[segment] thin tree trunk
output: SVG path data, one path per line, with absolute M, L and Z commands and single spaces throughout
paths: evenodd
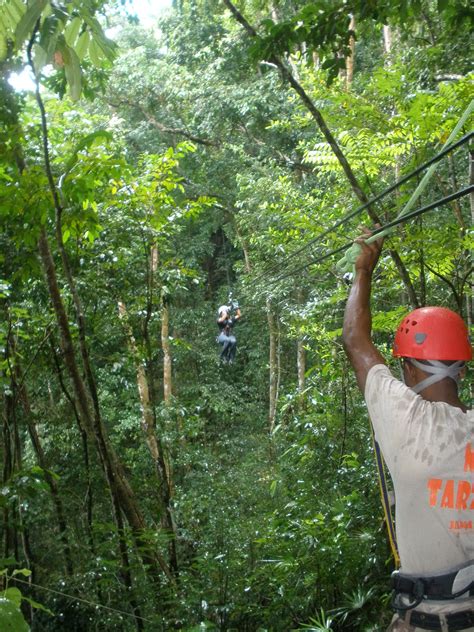
M 386 58 L 385 65 L 390 66 L 391 64 L 392 40 L 393 42 L 391 26 L 387 25 L 383 25 L 383 39 L 384 51 Z
M 141 362 L 140 355 L 132 329 L 129 320 L 125 304 L 120 300 L 118 304 L 120 318 L 127 337 L 128 344 L 135 366 L 138 390 L 139 394 L 142 412 L 141 423 L 142 427 L 152 459 L 156 467 L 158 477 L 161 481 L 164 473 L 160 470 L 160 463 L 161 459 L 160 450 L 155 433 L 155 424 L 147 379 L 144 364 Z
M 174 493 L 174 486 L 172 462 L 170 453 L 167 447 L 159 441 L 160 448 L 162 479 L 161 493 L 164 509 L 162 523 L 167 530 L 171 537 L 168 548 L 171 568 L 177 577 L 179 571 L 177 551 L 177 529 L 173 513 L 172 500 Z M 148 267 L 147 308 L 147 318 L 143 328 L 145 345 L 147 350 L 147 370 L 146 374 L 148 382 L 155 432 L 157 427 L 156 412 L 157 399 L 153 377 L 155 373 L 153 366 L 152 349 L 149 333 L 148 325 L 153 309 L 156 281 L 159 259 L 159 252 L 157 242 L 151 245 L 150 256 L 150 262 Z M 161 297 L 162 311 L 161 342 L 164 355 L 163 373 L 164 395 L 164 401 L 167 406 L 171 403 L 172 389 L 172 359 L 169 341 L 169 312 L 162 293 Z M 180 418 L 178 420 L 178 429 L 182 431 Z M 162 312 L 166 307 L 166 315 Z
M 304 391 L 305 385 L 306 361 L 306 351 L 304 347 L 304 340 L 302 335 L 297 338 L 297 369 L 298 391 L 300 394 Z M 304 296 L 303 291 L 300 287 L 297 291 L 297 298 L 298 304 L 302 305 L 304 301 Z
M 350 35 L 349 41 L 350 55 L 346 59 L 346 89 L 350 89 L 352 85 L 354 75 L 355 57 L 355 39 L 354 35 Z M 349 27 L 350 31 L 355 32 L 356 23 L 354 14 L 352 15 Z
M 3 457 L 2 480 L 3 487 L 7 485 L 12 475 L 13 468 L 11 427 L 10 426 L 13 401 L 11 394 L 3 393 L 3 420 L 2 435 Z M 14 530 L 10 520 L 10 510 L 6 503 L 3 508 L 3 557 L 8 558 L 14 547 Z
M 67 534 L 67 525 L 62 501 L 59 492 L 57 482 L 50 472 L 41 443 L 34 415 L 29 400 L 28 394 L 21 374 L 21 370 L 17 361 L 16 370 L 18 384 L 22 384 L 18 394 L 22 404 L 29 435 L 31 440 L 38 464 L 41 468 L 46 481 L 49 487 L 57 519 L 59 534 L 62 545 L 66 567 L 66 572 L 68 576 L 73 576 L 74 571 L 71 551 Z
M 18 396 L 14 364 L 11 360 L 12 356 L 12 338 L 11 321 L 8 320 L 9 324 L 8 333 L 6 339 L 6 363 L 8 367 L 8 376 L 10 380 L 10 392 L 5 395 L 5 422 L 7 431 L 4 435 L 5 464 L 3 475 L 3 484 L 8 484 L 13 475 L 22 470 L 22 454 L 16 407 Z M 21 541 L 25 561 L 21 564 L 31 571 L 32 576 L 35 570 L 33 564 L 28 529 L 23 520 L 21 498 L 17 498 L 11 504 L 10 508 L 6 507 L 4 515 L 5 545 L 5 557 L 9 557 L 10 552 L 13 553 L 14 558 L 18 563 L 20 559 L 19 545 Z M 28 612 L 29 623 L 33 622 L 33 609 L 29 607 Z
M 87 432 L 95 441 L 100 459 L 111 493 L 115 495 L 131 527 L 144 563 L 152 579 L 157 580 L 157 563 L 169 580 L 173 579 L 165 560 L 156 550 L 152 552 L 150 546 L 143 540 L 143 533 L 146 529 L 146 524 L 139 508 L 132 490 L 125 476 L 124 470 L 106 436 L 105 431 L 100 419 L 92 413 L 91 398 L 82 379 L 75 357 L 75 353 L 67 316 L 59 290 L 55 267 L 44 227 L 41 228 L 38 244 L 40 256 L 45 274 L 49 294 L 57 320 L 60 333 L 61 345 L 64 361 L 72 383 L 79 414 L 83 425 Z
M 270 299 L 267 299 L 267 316 L 269 336 L 269 412 L 268 417 L 270 434 L 274 431 L 276 417 L 277 391 L 278 379 L 277 340 L 277 333 L 276 320 L 271 303 Z
M 162 296 L 161 321 L 161 342 L 163 354 L 163 396 L 165 405 L 169 406 L 171 402 L 172 392 L 172 358 L 169 337 L 169 308 L 166 301 Z M 164 463 L 165 463 L 170 499 L 173 495 L 174 491 L 171 459 L 169 454 L 165 454 Z
M 298 387 L 298 391 L 300 394 L 304 391 L 305 385 L 306 361 L 306 352 L 304 346 L 304 341 L 300 336 L 297 340 L 297 365 Z
M 249 253 L 248 248 L 246 241 L 242 236 L 240 231 L 237 227 L 235 222 L 234 222 L 236 233 L 243 251 L 245 267 L 245 271 L 248 275 L 251 271 L 251 266 Z
M 469 151 L 469 175 L 470 185 L 474 185 L 474 151 Z M 474 226 L 474 192 L 470 192 L 470 197 L 471 222 Z
M 281 378 L 281 327 L 280 320 L 275 316 L 276 325 L 277 347 L 276 351 L 277 355 L 277 378 L 276 382 L 275 405 L 275 410 L 277 405 L 280 390 Z
M 425 260 L 423 242 L 423 219 L 424 218 L 420 217 L 418 223 L 422 237 L 421 242 L 419 248 L 419 268 L 420 298 L 420 305 L 425 307 L 426 303 L 426 285 L 425 264 Z
M 128 315 L 125 304 L 121 300 L 118 304 L 120 317 L 126 334 L 130 351 L 135 364 L 137 379 L 137 384 L 140 400 L 142 413 L 141 424 L 151 457 L 155 467 L 160 486 L 166 484 L 166 469 L 163 462 L 164 458 L 162 449 L 156 436 L 156 427 L 151 398 L 145 368 L 141 360 L 139 351 L 129 322 Z
M 163 396 L 165 405 L 169 406 L 171 402 L 172 392 L 172 359 L 169 332 L 169 307 L 165 297 L 161 296 L 161 301 L 162 305 L 161 312 L 161 342 L 163 354 Z M 177 532 L 172 511 L 171 503 L 174 495 L 173 470 L 171 457 L 168 450 L 165 448 L 164 459 L 164 465 L 166 470 L 167 492 L 165 503 L 167 512 L 168 526 L 173 536 L 170 542 L 170 559 L 174 570 L 177 574 L 178 568 L 176 541 Z
M 165 404 L 169 405 L 172 394 L 172 359 L 169 338 L 169 307 L 165 299 L 162 297 L 161 320 L 161 342 L 163 353 L 163 395 Z
M 87 490 L 86 498 L 87 500 L 87 525 L 89 537 L 89 542 L 91 551 L 95 556 L 95 548 L 93 536 L 92 522 L 93 518 L 93 499 L 89 452 L 89 443 L 87 433 L 82 424 L 80 416 L 75 402 L 68 390 L 64 381 L 61 367 L 54 343 L 50 338 L 50 345 L 53 361 L 54 370 L 57 376 L 60 388 L 72 408 L 73 413 L 82 442 L 84 459 L 84 467 L 86 472 Z
M 169 331 L 169 308 L 165 296 L 161 292 L 161 343 L 163 354 L 163 397 L 165 405 L 169 405 L 171 401 L 173 387 L 172 378 L 172 358 Z M 168 450 L 162 445 L 163 465 L 166 476 L 167 490 L 165 504 L 169 513 L 169 526 L 176 537 L 176 529 L 171 510 L 171 499 L 174 494 L 174 485 L 171 458 Z M 152 247 L 151 252 L 149 297 L 150 295 L 149 305 L 151 309 L 153 302 L 153 294 L 155 289 L 155 285 L 154 281 L 156 277 L 158 268 L 159 254 L 156 242 Z M 177 571 L 177 564 L 176 549 L 170 557 L 175 560 L 175 568 Z M 178 419 L 179 430 L 182 431 L 180 424 L 182 422 Z M 155 406 L 157 402 L 153 396 L 152 401 Z
M 176 544 L 176 529 L 171 510 L 171 500 L 170 469 L 165 456 L 163 448 L 156 435 L 156 422 L 148 382 L 144 365 L 141 360 L 140 355 L 129 320 L 125 304 L 121 300 L 118 304 L 120 317 L 127 337 L 129 349 L 135 364 L 137 379 L 137 385 L 140 399 L 142 415 L 141 420 L 141 425 L 154 466 L 158 481 L 159 489 L 159 497 L 161 505 L 162 524 L 169 532 L 171 537 L 170 554 L 171 566 L 176 574 L 178 568 Z
M 461 205 L 460 200 L 454 200 L 452 204 L 453 209 L 459 225 L 461 229 L 461 233 L 464 238 L 466 231 L 466 225 L 462 213 L 462 209 Z M 452 154 L 449 154 L 447 157 L 451 186 L 452 191 L 457 191 L 459 187 L 458 186 L 458 182 L 456 176 Z M 473 205 L 472 198 L 474 198 L 474 194 L 472 192 L 470 195 L 471 203 L 471 208 Z
M 141 632 L 144 628 L 140 609 L 136 599 L 130 567 L 128 551 L 124 526 L 123 519 L 118 501 L 116 497 L 112 496 L 113 507 L 115 523 L 117 527 L 117 531 L 120 559 L 121 559 L 120 574 L 122 582 L 126 589 L 127 597 L 135 617 L 135 624 L 138 632 Z

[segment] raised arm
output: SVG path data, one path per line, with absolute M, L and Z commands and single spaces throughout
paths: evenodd
M 355 276 L 346 305 L 343 327 L 343 344 L 347 355 L 355 372 L 359 387 L 364 394 L 367 373 L 375 364 L 385 364 L 385 360 L 373 343 L 371 335 L 371 319 L 370 300 L 372 276 L 381 252 L 383 240 L 379 240 L 370 244 L 366 244 L 363 238 L 356 240 L 363 250 L 355 262 Z M 365 228 L 363 237 L 367 238 L 372 233 Z
M 224 310 L 221 313 L 217 320 L 218 323 L 221 323 L 230 318 L 229 312 Z

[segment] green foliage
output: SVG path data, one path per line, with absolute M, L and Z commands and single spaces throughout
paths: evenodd
M 20 608 L 23 601 L 27 603 L 32 607 L 52 615 L 53 613 L 35 600 L 25 596 L 19 588 L 15 586 L 8 586 L 9 581 L 14 581 L 14 578 L 20 576 L 27 578 L 31 576 L 31 570 L 25 569 L 14 569 L 9 576 L 7 569 L 0 570 L 0 577 L 5 583 L 5 589 L 0 592 L 0 621 L 1 629 L 7 632 L 28 632 L 30 629 L 24 617 Z
M 264 32 L 252 46 L 252 55 L 258 60 L 264 59 L 271 61 L 273 55 L 283 56 L 288 53 L 303 53 L 306 60 L 311 63 L 314 59 L 314 52 L 323 60 L 321 66 L 327 73 L 328 83 L 332 83 L 345 66 L 345 58 L 351 54 L 350 39 L 356 34 L 350 28 L 351 17 L 355 18 L 355 23 L 371 21 L 380 24 L 394 23 L 408 29 L 418 24 L 418 20 L 425 17 L 427 12 L 437 13 L 442 20 L 444 30 L 455 36 L 463 29 L 468 30 L 474 19 L 474 13 L 465 0 L 447 0 L 435 3 L 427 0 L 405 0 L 381 2 L 367 2 L 363 0 L 344 1 L 324 0 L 309 3 L 297 3 L 297 9 L 288 17 L 277 22 L 272 19 L 264 19 L 261 23 Z
M 41 74 L 46 67 L 52 64 L 59 69 L 64 69 L 64 75 L 72 100 L 79 99 L 83 90 L 81 62 L 87 57 L 95 67 L 102 68 L 112 61 L 116 52 L 115 44 L 107 38 L 95 14 L 102 4 L 94 5 L 78 1 L 58 5 L 47 0 L 38 0 L 25 4 L 19 0 L 3 0 L 1 4 L 0 35 L 0 60 L 6 60 L 11 56 L 18 55 L 26 46 L 33 51 L 33 69 L 37 79 L 41 80 Z
M 30 629 L 15 601 L 10 598 L 10 594 L 6 595 L 6 590 L 4 596 L 0 596 L 0 621 L 1 629 L 7 632 L 26 632 Z
M 52 179 L 62 210 L 59 224 L 44 163 L 37 106 L 30 94 L 20 97 L 2 82 L 0 177 L 1 274 L 0 377 L 9 424 L 4 429 L 5 472 L 0 499 L 5 518 L 4 549 L 15 557 L 0 564 L 18 570 L 32 562 L 38 585 L 58 592 L 37 594 L 35 587 L 11 582 L 0 602 L 0 618 L 24 628 L 19 598 L 39 610 L 38 598 L 55 614 L 35 612 L 35 625 L 42 630 L 136 630 L 133 613 L 141 612 L 144 630 L 381 630 L 389 623 L 388 580 L 392 566 L 379 499 L 366 411 L 342 351 L 340 336 L 347 287 L 330 257 L 319 266 L 303 266 L 352 239 L 365 215 L 328 230 L 357 205 L 340 166 L 309 114 L 271 66 L 273 54 L 285 57 L 332 131 L 367 194 L 375 194 L 434 154 L 471 98 L 464 2 L 280 2 L 271 15 L 264 2 L 245 3 L 245 14 L 262 35 L 251 50 L 246 36 L 220 2 L 179 2 L 160 23 L 161 34 L 110 18 L 120 49 L 105 38 L 101 3 L 7 2 L 1 3 L 0 52 L 6 74 L 20 62 L 29 41 L 47 115 Z M 127 524 L 119 529 L 94 442 L 79 425 L 68 374 L 37 252 L 40 230 L 47 232 L 75 349 L 79 353 L 78 325 L 59 250 L 65 248 L 83 309 L 85 332 L 104 426 L 147 523 L 139 540 Z M 420 302 L 466 308 L 470 299 L 470 209 L 465 200 L 397 230 L 389 244 L 399 252 Z M 374 281 L 374 340 L 388 358 L 392 333 L 408 306 L 406 287 L 386 250 Z M 173 496 L 169 506 L 176 526 L 176 537 L 163 527 L 162 485 L 143 433 L 143 411 L 137 384 L 137 364 L 145 368 L 159 444 L 172 463 Z M 215 308 L 227 301 L 229 290 L 239 298 L 244 316 L 235 331 L 238 339 L 237 363 L 223 367 L 217 359 Z M 464 149 L 442 163 L 424 202 L 430 201 L 468 183 Z M 161 577 L 154 583 L 140 557 L 145 543 L 167 560 L 172 541 L 178 550 L 179 584 L 177 591 Z M 278 391 L 275 427 L 268 435 L 269 308 L 274 314 Z M 411 181 L 375 208 L 384 222 L 392 219 L 416 187 Z M 355 76 L 350 86 L 343 75 L 351 12 L 356 16 Z M 164 401 L 164 353 L 161 338 L 166 305 L 172 372 L 172 397 Z M 117 302 L 124 302 L 136 346 L 134 351 L 117 313 Z M 390 57 L 383 52 L 381 27 L 387 20 L 395 37 Z M 297 382 L 296 345 L 305 347 L 304 385 Z M 40 467 L 28 424 L 35 423 L 46 467 Z M 63 500 L 64 530 L 59 527 L 57 499 Z M 73 573 L 66 568 L 65 541 L 69 544 Z M 30 396 L 30 412 L 24 406 L 22 386 Z M 72 102 L 85 92 L 94 102 Z

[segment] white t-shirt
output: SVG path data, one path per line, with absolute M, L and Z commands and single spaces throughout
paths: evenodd
M 396 531 L 402 572 L 423 575 L 442 573 L 474 559 L 474 410 L 463 413 L 460 409 L 441 402 L 428 402 L 394 377 L 386 365 L 381 364 L 372 367 L 367 376 L 365 398 L 377 441 L 389 469 L 394 486 L 396 501 Z

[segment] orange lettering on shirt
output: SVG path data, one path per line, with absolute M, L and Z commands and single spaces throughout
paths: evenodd
M 465 456 L 464 471 L 470 471 L 474 472 L 474 451 L 471 446 L 471 443 L 468 443 L 466 447 Z
M 461 480 L 458 484 L 457 492 L 456 505 L 456 509 L 461 510 L 467 510 L 467 501 L 471 493 L 471 484 L 469 481 Z
M 437 500 L 437 494 L 440 489 L 441 489 L 442 481 L 441 479 L 429 479 L 428 483 L 428 487 L 430 491 L 430 506 L 436 506 Z
M 447 480 L 441 500 L 441 508 L 454 508 L 454 480 Z
M 463 529 L 468 530 L 472 530 L 473 526 L 473 522 L 471 521 L 457 521 L 451 520 L 450 523 L 449 529 L 452 530 L 459 530 Z

